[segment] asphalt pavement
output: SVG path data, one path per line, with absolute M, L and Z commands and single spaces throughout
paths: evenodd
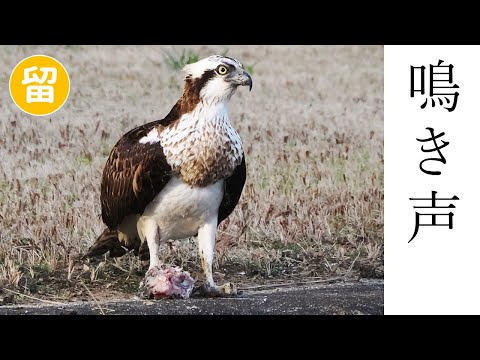
M 343 282 L 331 284 L 317 284 L 301 285 L 263 289 L 245 290 L 241 295 L 231 298 L 204 298 L 145 300 L 134 298 L 128 300 L 101 302 L 86 302 L 68 303 L 60 305 L 42 303 L 31 305 L 0 305 L 0 315 L 27 314 L 72 315 L 94 314 L 141 315 L 254 315 L 277 314 L 328 315 L 338 314 L 359 315 L 382 315 L 384 311 L 384 285 L 383 280 L 364 280 L 352 282 Z

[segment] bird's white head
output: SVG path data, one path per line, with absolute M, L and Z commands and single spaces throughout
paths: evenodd
M 228 57 L 217 55 L 213 55 L 194 63 L 186 65 L 183 70 L 186 74 L 185 81 L 185 91 L 189 93 L 189 96 L 196 97 L 200 100 L 211 103 L 228 101 L 236 90 L 238 86 L 249 86 L 250 91 L 252 87 L 252 79 L 250 74 L 245 70 L 243 66 L 238 60 Z

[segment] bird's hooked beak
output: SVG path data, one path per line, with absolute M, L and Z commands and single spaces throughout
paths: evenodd
M 249 91 L 251 91 L 253 84 L 251 76 L 246 70 L 242 69 L 234 75 L 231 79 L 232 82 L 237 85 L 245 86 L 249 86 Z
M 253 84 L 253 82 L 251 76 L 247 71 L 243 70 L 243 74 L 242 75 L 245 79 L 243 84 L 241 85 L 247 86 L 248 84 L 249 88 L 249 91 L 251 91 Z

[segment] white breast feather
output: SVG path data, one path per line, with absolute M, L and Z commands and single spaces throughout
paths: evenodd
M 196 235 L 201 226 L 212 219 L 217 217 L 218 210 L 223 196 L 223 181 L 219 181 L 211 185 L 204 187 L 192 187 L 184 183 L 177 177 L 173 177 L 165 187 L 147 207 L 144 212 L 143 217 L 147 217 L 154 218 L 161 230 L 161 240 L 164 241 L 170 239 L 181 239 Z

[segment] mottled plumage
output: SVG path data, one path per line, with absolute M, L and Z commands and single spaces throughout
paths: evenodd
M 101 185 L 102 219 L 109 229 L 103 232 L 90 249 L 86 256 L 95 256 L 110 250 L 110 256 L 122 256 L 129 249 L 135 249 L 144 258 L 149 255 L 151 268 L 159 265 L 159 243 L 168 239 L 175 239 L 198 235 L 200 254 L 210 291 L 218 288 L 213 282 L 211 267 L 217 225 L 230 215 L 240 198 L 246 178 L 246 165 L 241 139 L 229 121 L 227 104 L 239 85 L 252 85 L 250 76 L 238 61 L 227 57 L 213 56 L 185 67 L 186 75 L 184 93 L 165 118 L 135 128 L 126 133 L 114 146 L 104 168 Z
M 246 170 L 244 154 L 240 153 L 233 169 L 225 162 L 215 160 L 230 155 L 233 151 L 230 144 L 228 149 L 213 149 L 218 151 L 210 157 L 206 154 L 204 160 L 194 158 L 190 161 L 172 169 L 167 160 L 161 142 L 151 143 L 145 146 L 138 141 L 143 138 L 154 128 L 160 133 L 166 128 L 162 124 L 163 120 L 158 120 L 133 129 L 125 134 L 112 149 L 104 169 L 101 186 L 102 219 L 110 230 L 116 230 L 126 216 L 133 214 L 142 214 L 145 208 L 163 188 L 174 174 L 180 173 L 182 178 L 185 182 L 194 186 L 204 186 L 221 178 L 226 179 L 224 196 L 219 211 L 219 223 L 229 216 L 238 202 L 246 179 Z M 191 142 L 187 146 L 192 147 Z
M 172 170 L 165 157 L 160 143 L 145 145 L 138 142 L 154 127 L 160 125 L 160 120 L 136 128 L 125 134 L 117 143 L 112 150 L 106 163 L 102 177 L 101 190 L 102 220 L 110 230 L 115 230 L 121 224 L 125 217 L 131 214 L 142 214 L 145 208 L 169 181 L 172 175 Z

